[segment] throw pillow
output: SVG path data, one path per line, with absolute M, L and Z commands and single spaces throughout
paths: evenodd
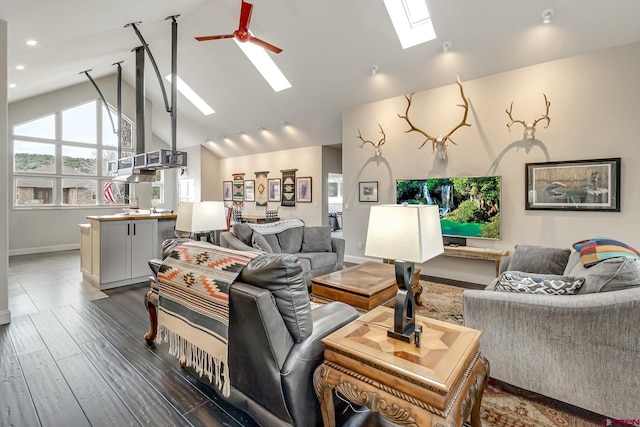
M 534 275 L 520 272 L 508 271 L 501 275 L 498 282 L 495 286 L 496 291 L 514 292 L 535 294 L 558 295 L 573 295 L 577 294 L 580 288 L 585 282 L 584 278 L 553 275 Z
M 305 282 L 301 264 L 295 255 L 287 254 L 262 254 L 250 261 L 248 265 L 242 270 L 238 279 L 243 282 L 270 291 L 280 314 L 281 314 L 287 328 L 297 343 L 301 342 L 310 336 L 313 331 L 313 324 L 308 290 Z
M 531 245 L 516 245 L 514 252 L 510 259 L 508 270 L 532 273 L 562 275 L 570 255 L 571 250 Z
M 578 293 L 582 294 L 613 291 L 631 288 L 640 286 L 640 259 L 636 259 L 627 257 L 619 257 L 605 260 L 593 266 L 586 268 L 580 263 L 575 266 L 570 275 L 576 277 L 581 277 L 585 279 L 585 283 Z
M 253 229 L 248 225 L 244 223 L 237 223 L 233 225 L 232 230 L 233 234 L 240 240 L 247 245 L 252 246 L 252 239 Z
M 621 242 L 612 239 L 598 238 L 580 241 L 573 244 L 573 248 L 580 253 L 580 258 L 582 263 L 585 268 L 591 267 L 607 259 L 615 258 L 619 257 L 640 258 L 640 253 L 633 248 Z
M 287 253 L 295 254 L 301 251 L 302 243 L 303 238 L 304 226 L 294 227 L 282 231 L 277 234 L 277 238 L 282 251 L 282 252 Z
M 312 226 L 310 227 L 304 227 L 302 246 L 301 252 L 332 252 L 331 239 L 331 232 L 329 226 Z
M 271 247 L 263 235 L 257 232 L 254 232 L 252 236 L 252 247 L 253 247 L 264 252 L 267 252 L 272 253 L 273 251 Z

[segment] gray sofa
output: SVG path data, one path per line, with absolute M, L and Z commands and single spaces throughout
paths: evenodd
M 465 326 L 483 331 L 481 351 L 491 364 L 491 377 L 512 385 L 528 390 L 616 419 L 638 419 L 638 404 L 640 393 L 640 379 L 637 374 L 640 358 L 640 260 L 625 257 L 609 259 L 589 268 L 584 268 L 580 261 L 580 254 L 575 251 L 534 246 L 516 246 L 513 256 L 502 259 L 501 274 L 516 269 L 534 276 L 552 278 L 585 278 L 584 283 L 575 295 L 544 295 L 516 292 L 497 292 L 502 275 L 484 290 L 468 290 L 463 293 L 463 311 Z
M 229 232 L 223 232 L 220 237 L 220 246 L 233 249 L 247 251 L 261 251 L 269 253 L 286 253 L 296 255 L 302 265 L 306 285 L 311 287 L 311 278 L 338 270 L 343 268 L 344 260 L 345 243 L 343 239 L 331 237 L 330 226 L 305 226 L 304 222 L 293 219 L 261 224 L 238 223 L 234 224 Z

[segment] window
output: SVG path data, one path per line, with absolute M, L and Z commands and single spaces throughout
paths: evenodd
M 99 100 L 92 101 L 14 126 L 12 130 L 14 199 L 14 207 L 61 206 L 121 205 L 126 203 L 129 189 L 128 184 L 112 182 L 108 174 L 108 162 L 117 159 L 117 138 L 107 112 L 111 111 L 115 120 L 116 115 L 112 108 Z M 127 118 L 122 117 L 123 141 L 128 141 L 128 147 L 123 148 L 122 155 L 133 155 L 132 132 L 133 122 Z

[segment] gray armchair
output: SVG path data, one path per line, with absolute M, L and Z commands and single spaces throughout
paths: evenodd
M 576 295 L 543 295 L 493 291 L 495 281 L 485 290 L 466 290 L 463 294 L 463 311 L 465 326 L 483 331 L 481 351 L 491 364 L 491 376 L 506 383 L 547 396 L 616 419 L 632 419 L 638 417 L 638 397 L 640 393 L 640 380 L 637 375 L 640 350 L 640 260 L 625 258 L 610 259 L 588 269 L 581 267 L 578 253 L 550 248 L 534 248 L 537 255 L 549 255 L 537 258 L 516 247 L 515 255 L 503 261 L 502 272 L 515 266 L 535 274 L 536 265 L 541 273 L 585 278 L 583 290 Z M 558 250 L 565 252 L 564 262 L 556 260 L 549 266 L 550 257 L 559 256 Z

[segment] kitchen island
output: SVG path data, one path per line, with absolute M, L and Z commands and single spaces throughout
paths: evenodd
M 151 272 L 148 266 L 147 260 L 160 257 L 162 243 L 165 239 L 174 237 L 174 232 L 176 216 L 173 212 L 165 213 L 154 213 L 134 211 L 129 213 L 95 216 L 88 216 L 89 224 L 80 224 L 81 238 L 81 269 L 84 278 L 102 290 L 138 283 L 146 281 Z

